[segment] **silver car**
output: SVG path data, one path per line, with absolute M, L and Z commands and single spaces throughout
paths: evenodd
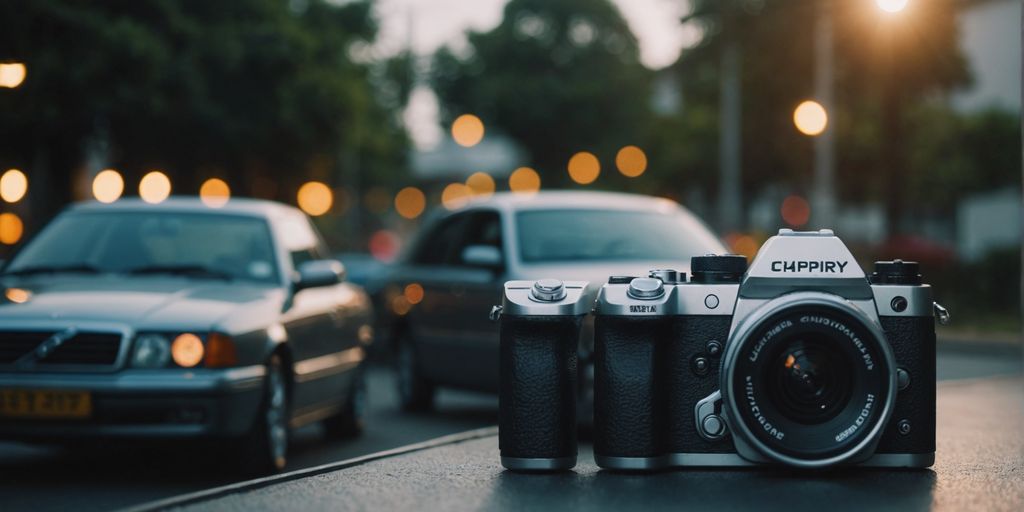
M 431 409 L 436 388 L 446 386 L 492 392 L 498 389 L 499 344 L 496 326 L 487 318 L 490 307 L 499 301 L 503 282 L 514 279 L 553 278 L 590 281 L 591 300 L 610 275 L 646 275 L 650 269 L 669 268 L 688 272 L 690 256 L 726 252 L 725 247 L 697 217 L 673 201 L 655 197 L 617 193 L 564 191 L 538 193 L 529 197 L 504 192 L 453 211 L 436 211 L 426 222 L 394 269 L 379 301 L 387 340 L 394 346 L 399 391 L 403 407 L 408 410 Z M 582 405 L 589 403 L 590 383 L 589 360 L 592 343 L 592 326 L 586 325 L 580 344 Z
M 86 203 L 70 206 L 16 253 L 0 277 L 0 439 L 78 442 L 85 438 L 214 438 L 233 453 L 240 469 L 250 472 L 269 473 L 284 468 L 290 428 L 325 419 L 328 432 L 350 436 L 361 430 L 364 393 L 362 363 L 372 337 L 370 300 L 360 287 L 344 282 L 344 268 L 330 258 L 318 233 L 303 213 L 286 205 L 265 201 L 234 199 L 220 208 L 207 207 L 197 198 L 172 198 L 156 206 L 128 198 L 112 204 Z

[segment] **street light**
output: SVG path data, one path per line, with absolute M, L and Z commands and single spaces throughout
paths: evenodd
M 817 136 L 823 133 L 827 127 L 828 121 L 828 116 L 824 107 L 818 102 L 811 100 L 806 100 L 799 104 L 795 109 L 793 113 L 793 122 L 798 131 L 809 136 Z
M 907 7 L 909 0 L 876 0 L 876 5 L 882 10 L 889 13 L 895 13 L 901 11 Z
M 0 87 L 12 89 L 18 87 L 24 81 L 27 72 L 26 67 L 23 63 L 17 62 L 12 63 L 0 63 Z

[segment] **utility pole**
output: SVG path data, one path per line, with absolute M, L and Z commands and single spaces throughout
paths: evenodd
M 735 23 L 734 0 L 722 3 L 723 45 L 720 64 L 719 133 L 719 162 L 718 221 L 720 232 L 724 233 L 740 229 L 743 216 L 741 201 L 741 123 L 740 50 Z
M 834 228 L 836 220 L 836 204 L 834 178 L 835 172 L 834 127 L 835 127 L 834 82 L 833 8 L 831 0 L 820 0 L 817 4 L 815 31 L 814 61 L 815 65 L 814 84 L 814 96 L 830 118 L 826 129 L 814 139 L 814 180 L 812 196 L 812 217 L 817 228 Z

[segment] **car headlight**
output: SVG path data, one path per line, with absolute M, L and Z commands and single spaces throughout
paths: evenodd
M 171 349 L 170 342 L 167 337 L 159 334 L 146 334 L 136 337 L 131 366 L 139 368 L 162 368 L 167 366 L 171 356 Z

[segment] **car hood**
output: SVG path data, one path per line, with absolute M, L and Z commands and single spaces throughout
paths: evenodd
M 280 302 L 284 299 L 280 290 L 271 286 L 173 277 L 148 276 L 127 278 L 123 276 L 53 277 L 7 280 L 3 281 L 4 297 L 0 306 L 0 322 L 23 320 L 52 320 L 110 322 L 137 328 L 171 329 L 192 328 L 208 328 L 244 305 L 256 302 Z M 12 292 L 11 288 L 25 290 Z

